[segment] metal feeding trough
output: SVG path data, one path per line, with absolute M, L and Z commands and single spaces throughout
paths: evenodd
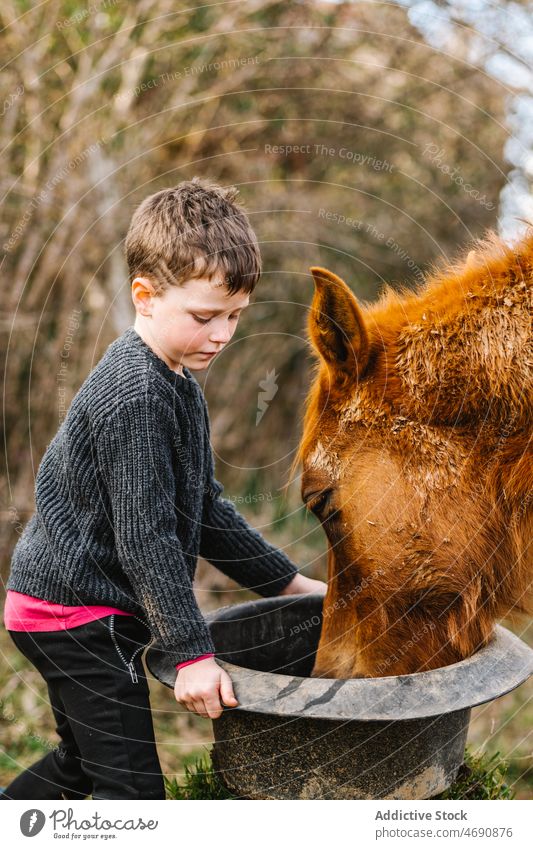
M 462 763 L 472 707 L 492 700 L 521 685 L 533 672 L 533 650 L 503 627 L 497 626 L 492 641 L 468 660 L 427 672 L 370 679 L 340 679 L 310 678 L 320 634 L 323 597 L 316 594 L 264 599 L 222 608 L 207 616 L 217 653 L 217 659 L 230 675 L 239 707 L 225 709 L 219 719 L 213 721 L 214 735 L 213 765 L 223 783 L 238 797 L 256 799 L 426 799 L 441 793 L 453 782 Z M 145 658 L 152 675 L 173 689 L 176 673 L 171 660 L 153 644 Z

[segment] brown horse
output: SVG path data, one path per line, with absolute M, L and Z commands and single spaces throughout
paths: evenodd
M 330 270 L 311 268 L 316 288 L 309 316 L 310 341 L 320 357 L 306 406 L 303 437 L 295 464 L 302 462 L 302 498 L 321 521 L 328 539 L 328 591 L 324 601 L 323 625 L 313 675 L 342 678 L 404 674 L 442 666 L 464 659 L 489 641 L 495 621 L 506 615 L 531 612 L 532 567 L 531 452 L 533 230 L 520 243 L 509 248 L 492 233 L 475 244 L 475 249 L 457 263 L 434 267 L 418 291 L 387 288 L 377 302 L 360 307 L 349 287 Z

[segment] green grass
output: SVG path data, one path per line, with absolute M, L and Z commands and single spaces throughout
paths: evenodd
M 441 800 L 508 800 L 514 797 L 506 781 L 508 766 L 496 754 L 489 758 L 473 754 L 467 750 L 465 756 L 465 760 L 453 785 L 446 791 L 435 798 Z M 193 757 L 192 762 L 184 764 L 184 780 L 179 784 L 176 778 L 165 777 L 165 785 L 167 800 L 234 800 L 240 798 L 233 795 L 219 779 L 213 769 L 208 751 L 201 755 Z M 0 758 L 3 768 L 11 768 L 14 763 L 9 756 L 2 754 Z M 12 752 L 15 761 L 18 753 Z
M 495 753 L 490 757 L 479 755 L 474 755 L 467 749 L 465 753 L 465 759 L 455 782 L 448 790 L 436 797 L 437 799 L 454 800 L 505 800 L 512 799 L 514 795 L 506 782 L 508 769 L 508 764 L 500 758 L 499 753 Z
M 184 783 L 179 785 L 175 778 L 171 779 L 165 778 L 165 783 L 167 799 L 176 800 L 226 800 L 235 798 L 226 787 L 222 784 L 213 770 L 209 754 L 195 758 L 193 764 L 184 764 Z
M 473 709 L 469 732 L 467 755 L 457 781 L 442 797 L 449 799 L 533 799 L 533 759 L 531 748 L 533 721 L 533 679 L 498 700 Z M 4 629 L 0 629 L 0 786 L 6 785 L 18 774 L 48 752 L 58 741 L 45 683 L 37 671 L 17 650 Z M 232 798 L 226 788 L 222 787 L 211 767 L 209 753 L 214 740 L 211 723 L 180 708 L 175 702 L 172 691 L 149 676 L 151 702 L 159 756 L 163 773 L 167 778 L 168 799 L 206 798 L 213 799 Z M 230 581 L 218 573 L 216 589 L 213 589 L 213 568 L 200 561 L 197 579 L 203 609 L 208 610 L 228 604 L 238 603 L 256 596 L 234 588 Z M 515 628 L 515 632 L 533 647 L 533 625 L 528 628 Z M 284 529 L 280 534 L 279 544 L 285 544 L 295 536 L 294 528 Z M 296 562 L 311 562 L 311 543 L 307 540 L 309 548 L 296 558 Z M 314 569 L 308 573 L 313 577 L 324 577 Z

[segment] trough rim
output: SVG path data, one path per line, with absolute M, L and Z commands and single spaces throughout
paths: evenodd
M 533 649 L 502 625 L 496 625 L 490 642 L 469 658 L 444 667 L 404 675 L 354 679 L 312 678 L 260 671 L 230 663 L 217 657 L 217 661 L 231 677 L 235 694 L 240 704 L 233 708 L 224 707 L 224 713 L 234 710 L 284 717 L 338 721 L 400 721 L 424 719 L 472 708 L 505 695 L 524 683 L 533 673 Z M 222 607 L 206 615 L 207 623 L 223 620 L 229 616 L 260 608 L 261 602 L 272 603 L 275 599 L 265 598 Z M 151 674 L 167 686 L 174 687 L 176 669 L 172 666 L 160 673 L 156 668 L 158 650 L 156 644 L 146 652 L 146 662 Z M 282 599 L 285 603 L 311 597 L 297 594 Z M 473 668 L 476 672 L 475 679 L 470 678 Z

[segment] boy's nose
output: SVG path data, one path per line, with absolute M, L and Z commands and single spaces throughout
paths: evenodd
M 224 322 L 213 326 L 212 331 L 209 338 L 211 342 L 223 343 L 227 343 L 231 338 L 233 331 L 228 322 Z

